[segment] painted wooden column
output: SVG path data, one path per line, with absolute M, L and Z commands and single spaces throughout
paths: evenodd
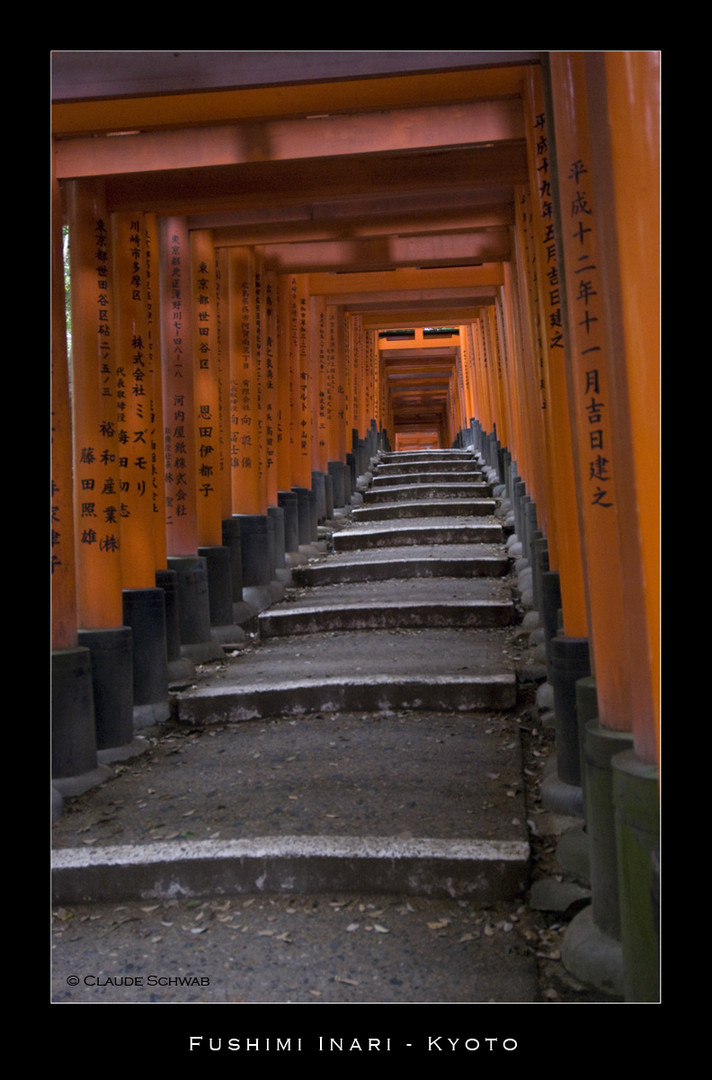
M 158 225 L 155 214 L 143 213 L 145 243 L 144 248 L 146 281 L 145 300 L 147 340 L 147 357 L 151 377 L 150 381 L 152 394 L 151 407 L 151 497 L 154 526 L 153 542 L 156 566 L 161 570 L 166 567 L 167 547 L 166 539 L 164 481 L 165 475 L 163 405 L 161 351 L 160 291 L 159 280 L 159 242 Z
M 73 456 L 78 640 L 79 650 L 64 651 L 60 668 L 55 666 L 53 692 L 53 778 L 65 788 L 70 778 L 85 777 L 88 786 L 96 774 L 103 716 L 102 706 L 107 688 L 101 679 L 97 682 L 93 653 L 96 646 L 101 653 L 106 644 L 126 650 L 122 600 L 121 550 L 121 498 L 119 466 L 116 329 L 113 286 L 111 223 L 102 181 L 74 181 L 66 185 L 66 205 L 69 230 L 71 283 Z M 130 674 L 122 662 L 117 681 L 123 703 L 130 688 Z M 104 676 L 108 666 L 99 664 Z
M 115 349 L 117 368 L 117 413 L 119 448 L 119 476 L 121 495 L 121 551 L 123 620 L 131 632 L 133 656 L 132 674 L 134 724 L 138 728 L 168 719 L 168 658 L 165 593 L 157 583 L 157 572 L 165 556 L 162 513 L 157 514 L 154 450 L 157 441 L 154 379 L 156 367 L 150 330 L 150 236 L 142 211 L 112 214 L 112 237 L 115 315 Z M 114 689 L 103 711 L 115 710 L 119 695 Z M 123 725 L 127 739 L 132 728 L 128 718 Z
M 468 424 L 467 413 L 468 415 L 465 376 L 462 351 L 458 342 L 455 351 L 455 358 L 453 370 L 453 381 L 457 391 L 457 411 L 455 436 L 456 438 L 464 432 Z
M 314 429 L 314 436 L 312 450 L 312 469 L 324 472 L 328 469 L 329 431 L 327 414 L 328 404 L 326 330 L 326 305 L 323 296 L 318 295 L 311 298 L 311 354 L 312 410 Z
M 221 524 L 223 515 L 221 443 L 221 373 L 219 368 L 216 263 L 212 239 L 206 230 L 190 232 L 190 312 L 191 316 L 194 364 L 194 413 L 197 477 L 197 541 L 199 546 L 220 545 L 222 540 Z
M 279 409 L 277 495 L 278 507 L 283 511 L 285 560 L 289 561 L 298 555 L 300 540 L 299 533 L 299 487 L 303 492 L 303 518 L 305 513 L 304 501 L 311 482 L 311 465 L 309 457 L 308 416 L 303 407 L 305 403 L 301 394 L 301 349 L 305 344 L 307 320 L 306 310 L 307 280 L 305 275 L 280 274 L 278 279 L 279 335 L 278 395 Z M 306 522 L 303 522 L 303 536 L 306 531 Z
M 555 136 L 559 181 L 563 266 L 565 271 L 567 324 L 570 343 L 568 370 L 570 408 L 574 438 L 576 475 L 586 578 L 593 674 L 596 678 L 599 722 L 606 728 L 629 732 L 632 723 L 631 674 L 626 638 L 626 612 L 623 593 L 622 555 L 618 525 L 619 499 L 617 488 L 618 465 L 612 432 L 611 395 L 606 348 L 604 296 L 598 248 L 598 214 L 589 138 L 584 58 L 582 54 L 552 53 L 551 74 L 555 113 Z
M 540 72 L 530 68 L 526 85 L 525 106 L 530 164 L 530 173 L 539 309 L 539 329 L 545 382 L 547 430 L 547 455 L 550 466 L 550 502 L 553 512 L 548 524 L 551 564 L 560 572 L 564 636 L 574 639 L 584 640 L 588 634 L 587 616 L 573 459 L 566 373 L 566 351 L 562 325 L 563 315 L 560 285 L 562 270 L 554 216 L 554 180 L 551 156 L 549 121 L 544 102 Z
M 278 492 L 288 492 L 294 482 L 294 461 L 297 434 L 295 426 L 298 400 L 297 392 L 298 330 L 295 298 L 293 294 L 293 275 L 280 275 L 278 281 L 279 327 L 278 396 L 278 441 L 277 482 Z
M 373 430 L 373 423 L 378 423 L 379 415 L 378 377 L 377 356 L 377 344 L 374 330 L 369 328 L 366 332 L 366 344 L 368 361 L 366 422 L 364 428 L 364 432 L 369 432 Z
M 324 330 L 325 367 L 323 387 L 325 395 L 327 450 L 327 471 L 323 479 L 325 512 L 327 518 L 332 517 L 334 506 L 344 505 L 346 498 L 347 443 L 344 410 L 345 389 L 344 385 L 343 326 L 342 308 L 333 304 L 326 304 L 324 310 Z M 348 497 L 351 493 L 349 484 Z
M 309 275 L 294 275 L 293 293 L 298 329 L 298 357 L 297 376 L 298 416 L 297 425 L 296 486 L 309 487 L 311 482 L 313 427 L 313 416 L 311 402 L 312 376 L 310 364 L 311 349 Z
M 619 873 L 625 998 L 630 1001 L 659 1001 L 659 914 L 653 897 L 659 892 L 660 554 L 660 216 L 660 55 L 652 52 L 586 54 L 586 72 L 595 191 L 602 222 L 599 233 L 607 351 L 610 357 L 609 384 L 615 455 L 628 649 L 631 657 L 632 749 L 612 757 L 616 839 Z
M 224 377 L 220 345 L 220 324 L 218 300 L 219 267 L 211 233 L 205 229 L 190 232 L 190 275 L 195 407 L 194 413 L 197 478 L 197 520 L 198 556 L 205 561 L 211 637 L 231 638 L 233 618 L 233 575 L 229 547 L 223 544 L 223 524 L 226 514 L 224 449 L 226 445 L 223 381 Z
M 488 365 L 489 361 L 484 334 L 482 313 L 472 322 L 472 351 L 477 403 L 477 417 L 484 432 L 489 433 L 493 430 L 494 418 L 491 402 L 491 393 L 490 380 L 488 374 Z
M 270 574 L 266 466 L 263 453 L 265 432 L 264 335 L 265 331 L 264 272 L 262 253 L 255 248 L 227 248 L 227 282 L 228 310 L 227 325 L 230 378 L 230 463 L 232 482 L 232 516 L 224 521 L 223 535 L 239 554 L 241 577 L 241 599 L 261 607 L 261 590 L 269 584 Z
M 349 403 L 349 363 L 347 317 L 344 307 L 339 307 L 337 311 L 336 326 L 336 361 L 337 383 L 337 405 L 339 432 L 338 452 L 340 460 L 344 460 L 348 449 L 350 426 L 348 419 Z M 380 369 L 379 370 L 379 386 L 381 384 L 385 402 L 385 388 L 382 384 Z
M 111 276 L 111 228 L 101 182 L 87 181 L 68 184 L 72 329 L 72 393 L 74 432 L 74 469 L 76 493 L 77 599 L 78 625 L 88 629 L 122 625 L 120 531 L 119 451 L 117 425 L 115 328 Z
M 557 798 L 572 814 L 583 815 L 582 771 L 576 693 L 577 683 L 590 675 L 589 629 L 574 460 L 573 434 L 568 401 L 567 344 L 564 329 L 563 265 L 556 218 L 557 181 L 553 149 L 553 132 L 544 97 L 540 70 L 529 69 L 525 85 L 525 120 L 527 135 L 536 277 L 534 285 L 538 307 L 538 342 L 541 353 L 546 411 L 545 420 L 546 450 L 549 473 L 547 532 L 550 572 L 557 572 L 562 628 L 546 626 L 548 680 L 553 689 L 557 753 Z M 531 504 L 524 507 L 523 522 L 529 520 Z M 524 558 L 534 559 L 527 540 Z M 548 785 L 553 800 L 555 784 Z
M 63 212 L 61 195 L 57 181 L 52 181 L 52 374 L 50 546 L 52 614 L 52 742 L 53 816 L 61 813 L 63 784 L 81 774 L 90 774 L 97 766 L 94 701 L 92 681 L 91 656 L 88 648 L 79 645 L 77 623 L 75 532 L 73 479 L 72 414 L 70 402 L 63 254 Z
M 62 224 L 63 216 L 60 190 L 57 182 L 52 180 L 52 332 L 51 353 L 52 375 L 50 543 L 51 590 L 52 600 L 52 649 L 74 649 L 77 645 L 76 569 L 74 545 L 74 503 L 72 481 L 72 428 L 69 383 Z
M 291 489 L 297 485 L 298 472 L 296 462 L 299 440 L 299 377 L 299 332 L 297 282 L 294 275 L 280 274 L 278 280 L 279 337 L 277 383 L 278 411 L 277 424 L 278 453 L 277 458 L 277 507 L 282 511 L 282 519 L 284 554 L 284 565 L 288 564 L 299 551 L 298 494 Z
M 216 331 L 215 335 L 219 384 L 220 438 L 221 515 L 223 520 L 229 518 L 232 512 L 231 459 L 231 396 L 229 334 L 231 299 L 229 292 L 229 272 L 226 249 L 213 246 L 215 273 L 215 291 Z
M 592 904 L 573 921 L 567 931 L 563 953 L 565 965 L 582 978 L 600 985 L 604 977 L 590 978 L 591 957 L 608 956 L 606 979 L 620 994 L 623 982 L 618 867 L 615 843 L 612 757 L 630 748 L 632 714 L 630 656 L 628 652 L 618 516 L 617 463 L 612 431 L 611 398 L 605 328 L 604 294 L 598 247 L 599 217 L 590 146 L 584 58 L 582 54 L 553 53 L 550 64 L 565 292 L 565 308 L 569 347 L 569 397 L 587 598 L 592 677 L 578 683 L 579 733 Z M 601 948 L 601 939 L 611 941 L 607 952 Z M 593 704 L 584 705 L 587 694 Z
M 360 327 L 360 317 L 355 314 L 350 314 L 348 318 L 348 327 L 350 370 L 349 388 L 350 392 L 350 409 L 348 414 L 352 432 L 358 429 L 361 405 L 360 400 L 360 379 L 359 375 L 360 359 L 360 341 L 359 337 Z
M 278 275 L 273 271 L 265 269 L 263 276 L 263 357 L 264 427 L 263 454 L 265 473 L 264 479 L 265 503 L 267 507 L 277 507 L 278 475 L 278 461 L 280 442 L 279 419 L 279 324 Z
M 152 496 L 152 372 L 150 364 L 146 302 L 146 233 L 142 213 L 126 212 L 112 216 L 115 287 L 115 347 L 117 370 L 117 411 L 122 528 L 121 547 L 122 584 L 124 589 L 145 589 L 154 587 L 157 564 L 154 540 L 156 532 Z
M 515 245 L 517 296 L 517 308 L 521 313 L 522 336 L 518 364 L 518 382 L 525 390 L 528 402 L 527 427 L 530 434 L 530 456 L 527 462 L 521 462 L 521 473 L 530 490 L 536 494 L 542 528 L 549 539 L 550 561 L 555 568 L 556 534 L 550 526 L 552 489 L 551 473 L 552 465 L 548 449 L 548 374 L 545 368 L 541 337 L 541 314 L 536 279 L 536 249 L 533 221 L 532 197 L 528 187 L 517 187 L 515 191 L 515 208 L 516 222 Z
M 460 325 L 460 351 L 463 375 L 464 391 L 465 422 L 468 427 L 476 414 L 474 382 L 474 368 L 472 352 L 471 323 Z
M 196 366 L 196 343 L 191 265 L 192 257 L 189 231 L 183 217 L 162 218 L 159 230 L 161 339 L 163 382 L 166 524 L 168 567 L 177 573 L 181 647 L 185 655 L 199 661 L 209 658 L 218 651 L 211 641 L 209 596 L 206 563 L 198 554 L 199 543 L 198 502 L 206 477 L 201 477 L 197 427 Z
M 502 447 L 507 444 L 509 433 L 505 405 L 504 364 L 495 310 L 491 305 L 484 310 L 483 327 L 487 343 L 487 350 L 490 360 L 488 371 L 490 382 L 490 395 L 494 412 L 498 441 Z
M 167 218 L 160 222 L 161 345 L 163 358 L 164 439 L 166 473 L 165 484 L 167 551 L 169 556 L 192 556 L 196 554 L 198 543 L 197 494 L 198 473 L 196 467 L 195 426 L 195 402 L 193 369 L 190 266 L 190 242 L 187 228 L 182 218 Z
M 265 275 L 264 254 L 262 248 L 256 246 L 254 250 L 255 266 L 254 286 L 255 290 L 254 315 L 254 350 L 256 381 L 256 399 L 255 404 L 256 432 L 253 440 L 256 456 L 261 513 L 266 514 L 268 502 L 267 497 L 267 478 L 266 439 L 266 424 L 267 402 L 265 370 L 265 338 L 266 334 L 265 315 Z
M 285 422 L 282 411 L 282 405 L 288 392 L 288 358 L 284 354 L 282 346 L 280 292 L 280 278 L 276 271 L 268 268 L 265 272 L 264 300 L 265 306 L 264 370 L 265 374 L 266 423 L 265 434 L 266 494 L 270 552 L 272 566 L 271 581 L 290 578 L 285 569 L 285 511 L 279 504 L 280 476 L 280 459 L 285 453 Z
M 343 420 L 343 401 L 344 397 L 343 376 L 343 321 L 341 309 L 334 305 L 328 305 L 326 309 L 327 386 L 328 398 L 327 402 L 328 444 L 329 459 L 343 460 L 346 450 L 345 430 Z
M 493 309 L 493 323 L 497 339 L 501 387 L 502 437 L 503 446 L 513 448 L 513 409 L 514 397 L 512 383 L 512 374 L 510 362 L 510 351 L 511 345 L 508 334 L 508 327 L 504 311 L 504 286 L 498 290 Z
M 512 451 L 517 470 L 528 477 L 531 489 L 537 503 L 542 531 L 546 534 L 546 503 L 539 492 L 545 492 L 545 486 L 539 479 L 537 432 L 541 423 L 541 408 L 535 389 L 536 374 L 531 352 L 529 335 L 523 330 L 522 324 L 526 314 L 521 295 L 519 277 L 516 267 L 512 263 L 503 265 L 505 280 L 503 291 L 504 302 L 503 307 L 511 349 L 510 379 L 508 383 L 512 423 Z
M 343 339 L 344 361 L 344 425 L 345 451 L 348 452 L 351 444 L 352 432 L 354 425 L 354 371 L 355 365 L 353 315 L 345 311 L 344 318 Z
M 607 229 L 601 230 L 600 247 L 605 276 L 606 330 L 611 361 L 611 409 L 614 415 L 614 436 L 621 441 L 617 451 L 620 516 L 627 607 L 631 632 L 628 639 L 635 671 L 633 687 L 633 731 L 636 752 L 645 763 L 658 765 L 660 716 L 660 287 L 660 118 L 659 55 L 650 52 L 632 53 L 618 52 L 586 57 L 597 194 L 606 212 Z M 593 115 L 600 106 L 603 115 Z
M 160 241 L 158 219 L 154 212 L 144 212 L 143 217 L 145 229 L 146 285 L 146 316 L 148 340 L 148 361 L 152 376 L 152 428 L 151 453 L 152 501 L 154 528 L 154 546 L 156 565 L 156 584 L 163 591 L 164 603 L 166 646 L 169 679 L 192 677 L 193 663 L 181 655 L 180 616 L 178 598 L 178 575 L 168 564 L 165 485 L 166 475 L 164 407 L 161 334 Z M 140 643 L 137 650 L 147 681 L 152 678 L 158 679 L 163 660 Z M 155 618 L 160 621 L 160 612 L 156 611 Z M 126 612 L 127 596 L 125 592 L 124 603 Z
M 260 481 L 258 425 L 257 421 L 258 371 L 256 347 L 255 276 L 255 253 L 249 248 L 229 248 L 227 252 L 228 336 L 230 395 L 230 465 L 233 514 L 243 513 L 258 514 L 264 511 Z
M 381 409 L 380 436 L 383 450 L 396 445 L 393 426 L 393 407 L 388 385 L 387 372 L 387 367 L 383 351 L 379 349 L 379 383 L 381 395 Z M 347 390 L 345 398 L 345 416 L 348 417 L 348 381 L 349 377 L 348 328 L 348 321 L 344 322 L 344 358 L 345 362 L 344 377 Z
M 354 322 L 355 361 L 353 376 L 355 392 L 354 397 L 354 427 L 358 436 L 362 435 L 366 425 L 368 404 L 367 397 L 367 361 L 366 342 L 363 327 L 363 321 L 361 315 L 355 315 Z

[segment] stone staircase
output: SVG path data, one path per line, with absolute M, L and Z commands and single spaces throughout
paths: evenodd
M 377 893 L 466 899 L 477 904 L 515 900 L 526 892 L 530 859 L 518 728 L 511 713 L 517 702 L 517 682 L 510 644 L 516 621 L 502 527 L 490 487 L 471 451 L 381 453 L 362 502 L 334 528 L 331 550 L 294 569 L 285 598 L 259 614 L 259 641 L 202 670 L 198 679 L 173 696 L 174 728 L 213 734 L 197 740 L 192 766 L 181 772 L 167 769 L 155 778 L 166 821 L 187 787 L 197 811 L 190 836 L 176 839 L 165 829 L 139 824 L 122 832 L 120 844 L 105 843 L 86 849 L 72 845 L 60 822 L 53 871 L 55 900 L 66 903 L 133 898 L 369 890 Z

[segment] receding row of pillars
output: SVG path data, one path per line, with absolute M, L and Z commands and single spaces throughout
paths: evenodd
M 53 698 L 52 777 L 54 793 L 60 797 L 77 795 L 108 776 L 110 762 L 133 755 L 145 729 L 166 721 L 170 714 L 169 685 L 191 677 L 195 664 L 221 658 L 226 645 L 244 640 L 249 624 L 259 611 L 281 596 L 294 564 L 319 548 L 319 527 L 349 507 L 373 457 L 389 443 L 374 421 L 363 439 L 353 432 L 353 451 L 345 462 L 329 461 L 328 472 L 313 471 L 311 488 L 297 486 L 278 493 L 278 505 L 269 507 L 266 514 L 236 514 L 222 522 L 222 544 L 199 548 L 194 556 L 168 557 L 167 566 L 156 573 L 156 588 L 126 589 L 122 593 L 124 625 L 113 629 L 79 630 L 77 647 L 53 652 L 52 693 Z
M 527 565 L 524 579 L 531 590 L 526 605 L 536 614 L 547 677 L 540 689 L 540 708 L 548 710 L 555 729 L 555 768 L 543 783 L 542 800 L 552 812 L 580 820 L 581 824 L 563 835 L 557 853 L 558 861 L 571 875 L 590 888 L 591 902 L 568 926 L 561 958 L 572 975 L 611 994 L 632 1002 L 659 1001 L 659 799 L 657 770 L 636 757 L 632 732 L 609 729 L 599 723 L 596 685 L 587 638 L 566 637 L 562 628 L 560 574 L 550 569 L 547 539 L 537 527 L 536 505 L 507 450 L 500 445 L 495 432 L 486 433 L 474 420 L 459 442 L 470 444 L 498 481 L 511 509 L 512 551 Z

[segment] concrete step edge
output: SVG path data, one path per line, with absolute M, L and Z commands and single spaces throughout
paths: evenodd
M 390 560 L 385 561 L 328 563 L 321 566 L 308 566 L 296 568 L 292 573 L 293 582 L 300 586 L 317 588 L 322 585 L 335 584 L 362 583 L 418 577 L 436 578 L 463 577 L 484 577 L 501 578 L 508 573 L 511 564 L 507 555 L 497 556 L 481 556 L 470 559 L 460 558 L 451 559 L 438 557 L 413 559 L 400 561 Z
M 414 895 L 466 897 L 485 902 L 519 896 L 527 884 L 530 850 L 527 840 L 497 840 L 339 836 L 282 836 L 231 840 L 181 841 L 81 849 L 59 849 L 52 854 L 52 886 L 54 903 L 104 902 L 135 897 L 146 900 L 221 894 L 318 892 L 327 889 L 392 892 Z
M 296 716 L 314 712 L 365 711 L 392 709 L 432 710 L 450 713 L 513 708 L 517 702 L 517 680 L 513 671 L 482 675 L 452 675 L 390 676 L 369 673 L 357 678 L 351 677 L 314 675 L 313 679 L 284 679 L 267 684 L 255 683 L 201 687 L 177 695 L 173 703 L 174 721 L 184 724 L 230 723 L 265 717 Z
M 370 528 L 365 526 L 334 533 L 333 541 L 334 551 L 339 552 L 374 546 L 392 547 L 433 543 L 439 544 L 488 543 L 499 543 L 503 535 L 502 525 L 484 523 L 469 525 L 438 526 L 424 525 L 419 526 L 409 523 L 401 529 L 380 529 L 376 527 Z
M 394 520 L 406 518 L 449 516 L 480 517 L 493 515 L 497 507 L 496 501 L 490 499 L 450 498 L 443 500 L 434 498 L 411 501 L 404 500 L 388 503 L 369 503 L 353 509 L 351 519 L 356 523 L 361 521 Z
M 462 601 L 434 601 L 408 603 L 393 601 L 379 601 L 376 608 L 372 603 L 354 602 L 332 605 L 307 604 L 288 610 L 271 609 L 259 615 L 258 624 L 262 636 L 295 633 L 298 626 L 304 632 L 340 628 L 372 629 L 397 627 L 404 628 L 449 626 L 450 625 L 492 627 L 512 624 L 515 607 L 511 601 L 478 600 Z

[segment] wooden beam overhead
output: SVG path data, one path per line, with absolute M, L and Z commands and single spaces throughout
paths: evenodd
M 406 196 L 472 187 L 474 177 L 486 188 L 498 185 L 513 186 L 527 181 L 527 155 L 524 143 L 506 143 L 501 146 L 484 146 L 405 153 L 341 156 L 316 162 L 302 161 L 252 162 L 234 166 L 213 166 L 195 169 L 143 172 L 106 176 L 106 195 L 109 209 L 117 211 L 134 209 L 139 206 L 160 214 L 193 215 L 208 212 L 226 212 L 261 207 L 298 206 L 312 200 L 349 198 L 356 192 L 370 191 L 375 197 Z
M 98 52 L 52 53 L 51 80 L 53 133 L 61 136 L 127 130 L 156 130 L 248 119 L 351 112 L 356 108 L 374 110 L 424 104 L 440 104 L 520 95 L 525 66 L 541 62 L 542 53 L 378 53 L 262 52 L 244 53 Z
M 454 307 L 456 308 L 433 308 L 406 312 L 398 311 L 390 318 L 378 313 L 366 311 L 362 312 L 362 324 L 365 329 L 383 330 L 388 329 L 415 329 L 424 327 L 453 326 L 458 326 L 471 321 L 476 317 L 477 312 L 475 308 Z
M 457 266 L 508 261 L 510 254 L 510 236 L 507 229 L 465 233 L 448 233 L 414 237 L 388 237 L 263 245 L 265 264 L 279 273 L 300 273 L 326 271 L 354 272 L 400 267 Z
M 453 233 L 503 229 L 511 227 L 514 222 L 511 188 L 499 190 L 496 204 L 477 207 L 479 192 L 474 186 L 466 195 L 462 190 L 415 193 L 407 199 L 371 199 L 372 209 L 364 210 L 359 199 L 343 200 L 336 213 L 334 204 L 325 205 L 315 202 L 308 206 L 256 207 L 250 210 L 190 216 L 187 223 L 190 230 L 209 229 L 215 246 L 224 247 L 310 242 L 354 238 L 427 236 L 444 232 Z
M 523 97 L 529 67 L 542 62 L 541 53 L 234 52 L 214 53 L 56 53 L 52 54 L 53 161 L 60 186 L 74 180 L 103 178 L 108 213 L 142 209 L 155 215 L 184 217 L 189 230 L 209 230 L 215 247 L 258 247 L 265 266 L 281 274 L 308 274 L 310 293 L 345 313 L 360 313 L 364 330 L 464 325 L 497 300 L 511 252 L 515 189 L 529 182 Z M 428 343 L 412 347 L 406 342 L 378 342 L 391 404 L 399 422 L 442 424 L 456 369 L 458 339 Z
M 410 268 L 397 269 L 385 272 L 363 273 L 317 273 L 310 275 L 310 291 L 314 294 L 336 297 L 358 292 L 363 294 L 405 291 L 462 288 L 474 288 L 478 286 L 502 285 L 504 280 L 502 267 L 498 263 L 464 268 L 445 268 L 421 270 Z
M 417 151 L 524 141 L 524 128 L 521 102 L 517 98 L 447 106 L 397 110 L 348 116 L 329 116 L 268 121 L 155 132 L 130 132 L 120 136 L 56 139 L 55 145 L 55 168 L 59 179 L 240 165 L 249 163 L 322 159 L 350 155 Z
M 358 51 L 291 51 L 274 50 L 177 52 L 168 50 L 108 51 L 53 51 L 52 56 L 52 96 L 54 101 L 78 101 L 134 98 L 184 94 L 189 91 L 199 93 L 284 85 L 296 86 L 326 81 L 347 81 L 397 76 L 401 78 L 416 73 L 421 77 L 434 72 L 458 73 L 540 62 L 543 54 L 534 52 L 418 51 L 414 52 Z

